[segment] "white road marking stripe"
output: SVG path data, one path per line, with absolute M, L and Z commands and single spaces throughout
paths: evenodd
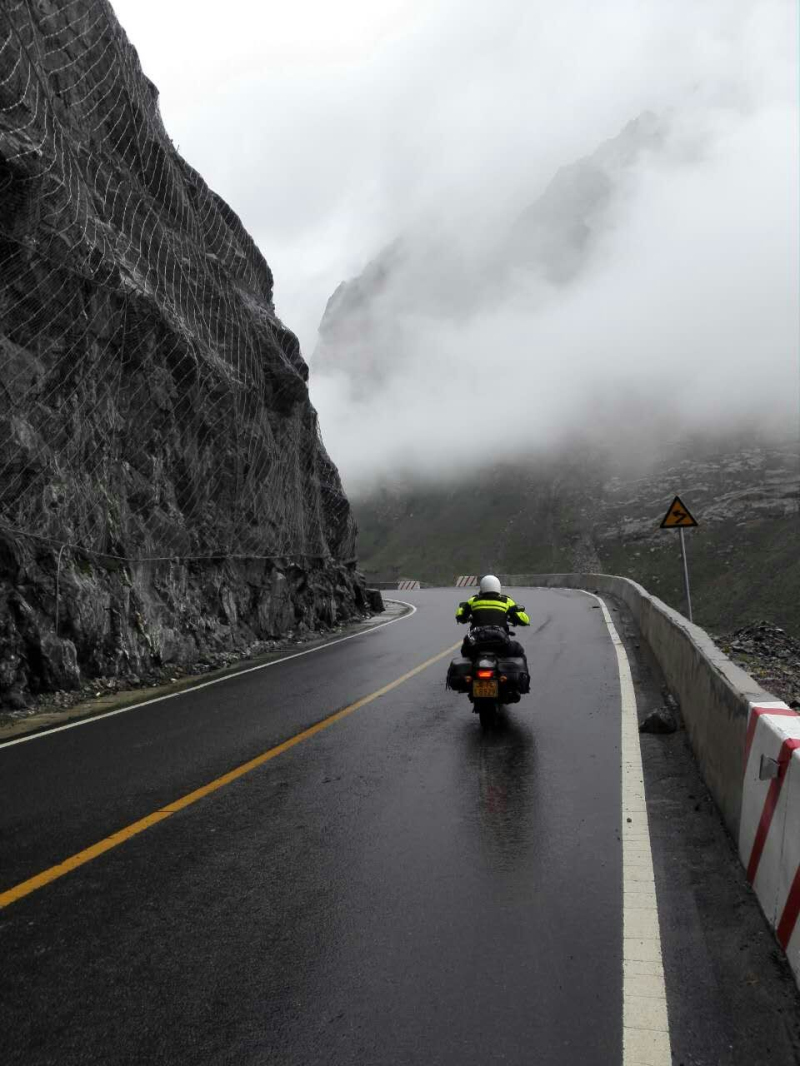
M 380 624 L 369 629 L 327 642 L 314 648 L 308 649 L 268 662 L 185 688 L 178 692 L 170 693 L 114 710 L 86 717 L 76 721 L 11 740 L 0 742 L 0 751 L 15 745 L 36 740 L 51 734 L 86 725 L 162 701 L 179 697 L 222 682 L 253 672 L 272 667 L 284 662 L 313 653 L 354 638 L 368 635 L 396 622 L 412 616 L 417 610 L 416 606 L 405 601 L 392 600 L 387 598 L 387 602 L 399 603 L 409 608 L 409 612 L 399 617 Z
M 658 914 L 646 804 L 635 694 L 628 658 L 604 601 L 599 597 L 586 592 L 599 602 L 616 653 L 620 684 L 622 725 L 621 730 L 623 880 L 623 1066 L 671 1066 L 672 1058 Z

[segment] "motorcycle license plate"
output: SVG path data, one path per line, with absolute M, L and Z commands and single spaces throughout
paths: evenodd
M 498 698 L 499 692 L 498 682 L 495 680 L 477 680 L 473 683 L 472 696 L 478 698 Z

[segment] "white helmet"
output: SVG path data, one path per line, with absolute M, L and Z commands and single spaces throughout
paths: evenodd
M 479 589 L 481 594 L 492 593 L 499 594 L 501 591 L 501 584 L 496 576 L 489 574 L 481 578 Z

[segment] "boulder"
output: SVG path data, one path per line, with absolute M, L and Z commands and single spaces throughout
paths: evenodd
M 78 665 L 75 645 L 71 640 L 59 638 L 53 635 L 45 635 L 41 641 L 41 675 L 42 687 L 48 690 L 74 690 L 79 688 L 81 683 L 81 673 Z
M 367 588 L 365 591 L 367 605 L 370 611 L 374 614 L 382 613 L 385 609 L 382 595 L 380 590 Z
M 658 708 L 647 715 L 638 728 L 641 733 L 666 734 L 674 733 L 678 727 L 675 718 L 669 710 L 665 708 Z

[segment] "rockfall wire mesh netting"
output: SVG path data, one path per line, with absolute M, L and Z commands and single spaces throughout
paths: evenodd
M 0 12 L 0 528 L 125 558 L 235 555 L 350 559 L 354 553 L 354 527 L 336 470 L 324 450 L 305 384 L 308 373 L 295 338 L 274 315 L 270 269 L 233 212 L 176 152 L 161 123 L 156 94 L 106 0 L 4 0 Z

